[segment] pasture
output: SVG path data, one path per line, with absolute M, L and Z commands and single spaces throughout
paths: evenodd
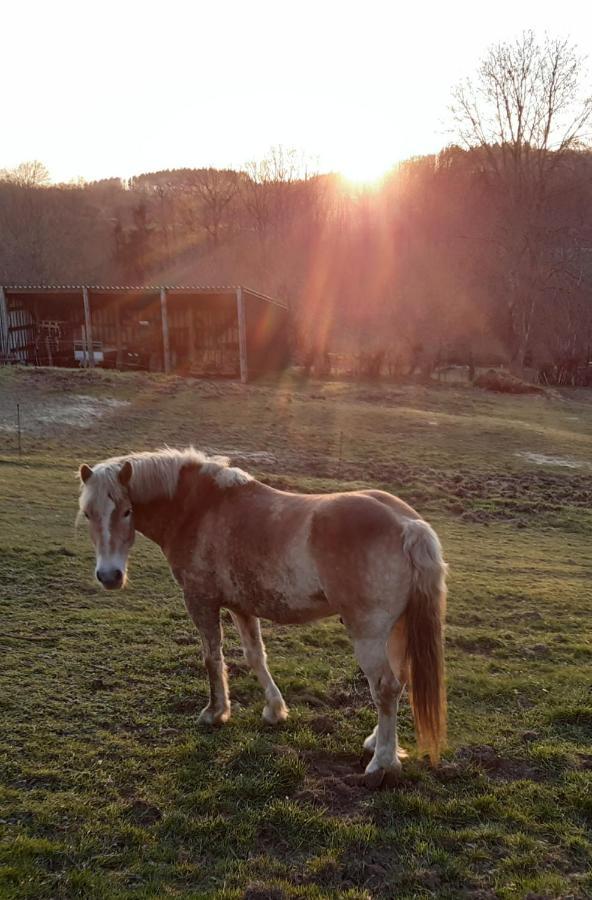
M 464 387 L 398 387 L 288 381 L 278 386 L 204 382 L 137 374 L 1 369 L 0 382 L 0 897 L 5 898 L 314 898 L 584 898 L 592 895 L 590 826 L 592 815 L 592 393 L 578 390 L 552 397 L 503 397 Z M 226 649 L 234 716 L 224 730 L 198 728 L 196 720 L 207 694 L 197 636 L 160 551 L 139 537 L 131 558 L 129 588 L 106 594 L 93 579 L 93 555 L 84 526 L 74 534 L 78 464 L 166 443 L 228 453 L 236 463 L 275 486 L 307 492 L 379 486 L 409 501 L 438 529 L 450 567 L 447 637 L 449 748 L 435 771 L 417 757 L 408 703 L 401 704 L 400 741 L 410 752 L 399 784 L 372 793 L 361 785 L 361 744 L 376 721 L 369 693 L 341 624 L 333 620 L 300 628 L 264 625 L 270 667 L 292 711 L 288 722 L 276 730 L 262 725 L 262 691 L 243 661 L 237 635 L 226 621 Z M 22 456 L 18 458 L 14 426 L 17 400 L 22 410 Z

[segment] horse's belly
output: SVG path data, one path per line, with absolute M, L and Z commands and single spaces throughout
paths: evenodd
M 229 607 L 239 609 L 245 613 L 268 619 L 283 624 L 294 624 L 308 621 L 330 615 L 334 612 L 331 608 L 326 596 L 316 576 L 311 573 L 305 577 L 299 577 L 292 571 L 276 572 L 267 575 L 264 572 L 234 581 L 234 590 L 227 598 Z
M 251 614 L 282 624 L 298 624 L 331 615 L 332 611 L 325 595 L 321 590 L 305 596 L 299 596 L 287 595 L 270 590 L 261 589 L 249 604 Z

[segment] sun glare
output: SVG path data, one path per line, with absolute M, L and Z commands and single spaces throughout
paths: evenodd
M 339 172 L 344 181 L 351 187 L 357 189 L 369 189 L 379 186 L 387 174 L 395 166 L 394 162 L 387 163 L 380 159 L 362 153 L 343 161 L 339 168 Z

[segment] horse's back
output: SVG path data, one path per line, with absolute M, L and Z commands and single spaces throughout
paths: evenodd
M 361 492 L 365 495 L 377 500 L 382 504 L 394 512 L 396 516 L 402 519 L 420 519 L 421 517 L 414 508 L 397 496 L 384 491 L 372 489 Z
M 312 538 L 326 548 L 333 544 L 336 551 L 351 542 L 356 545 L 363 546 L 374 540 L 386 540 L 390 542 L 400 537 L 405 522 L 410 519 L 420 519 L 419 514 L 405 502 L 387 492 L 375 490 L 346 492 L 318 497 L 312 517 Z

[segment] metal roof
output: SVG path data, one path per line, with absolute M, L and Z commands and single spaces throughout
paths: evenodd
M 168 292 L 201 293 L 235 293 L 239 288 L 258 299 L 274 304 L 284 309 L 288 308 L 287 303 L 271 296 L 243 285 L 177 285 L 173 284 L 153 285 L 110 285 L 88 284 L 0 284 L 0 288 L 6 291 L 27 293 L 28 292 L 65 292 L 82 291 L 85 287 L 88 291 L 105 292 L 137 292 L 142 293 L 159 292 L 163 289 Z

